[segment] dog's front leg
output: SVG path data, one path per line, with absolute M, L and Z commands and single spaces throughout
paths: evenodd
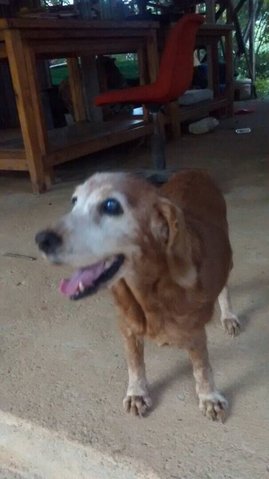
M 125 280 L 121 280 L 113 287 L 112 292 L 120 313 L 120 319 L 119 323 L 124 342 L 128 367 L 129 380 L 127 392 L 123 402 L 125 410 L 139 416 L 143 416 L 151 406 L 151 400 L 149 394 L 145 371 L 144 356 L 144 346 L 143 335 L 145 331 L 145 317 L 142 309 L 135 299 Z
M 193 372 L 196 383 L 196 390 L 199 400 L 199 408 L 205 416 L 214 420 L 223 419 L 225 409 L 227 408 L 228 404 L 227 400 L 218 392 L 215 386 L 213 375 L 208 355 L 206 333 L 204 329 L 196 331 L 192 338 L 192 343 L 188 350 L 193 366 Z
M 149 394 L 145 371 L 144 356 L 144 343 L 143 338 L 135 335 L 127 329 L 122 329 L 126 354 L 128 367 L 129 382 L 126 396 L 123 401 L 123 404 L 126 411 L 136 415 L 143 416 L 152 404 Z

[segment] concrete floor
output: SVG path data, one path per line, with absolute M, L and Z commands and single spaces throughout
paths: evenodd
M 231 280 L 234 308 L 241 319 L 243 331 L 239 338 L 232 340 L 223 333 L 217 318 L 208 326 L 209 349 L 217 384 L 231 402 L 226 424 L 211 423 L 198 412 L 190 364 L 184 351 L 147 345 L 146 363 L 154 405 L 152 413 L 143 420 L 126 416 L 122 409 L 122 399 L 125 393 L 127 374 L 122 346 L 116 323 L 116 314 L 109 294 L 105 292 L 79 303 L 69 302 L 58 294 L 58 283 L 67 271 L 47 265 L 38 255 L 33 240 L 36 231 L 56 218 L 69 207 L 69 199 L 74 183 L 71 178 L 82 176 L 92 169 L 93 162 L 98 163 L 98 168 L 129 167 L 146 164 L 149 155 L 139 146 L 129 146 L 59 170 L 59 181 L 48 194 L 33 197 L 26 178 L 0 177 L 0 381 L 0 479 L 7 479 L 124 479 L 142 478 L 181 479 L 263 479 L 269 476 L 269 410 L 268 406 L 269 338 L 268 303 L 269 259 L 269 242 L 268 137 L 269 103 L 254 103 L 255 113 L 224 122 L 216 132 L 199 137 L 186 136 L 176 143 L 166 146 L 170 165 L 207 167 L 222 187 L 227 199 L 235 265 Z M 249 135 L 236 135 L 234 127 L 249 126 L 253 129 Z M 34 256 L 36 261 L 25 257 L 9 257 L 6 252 Z

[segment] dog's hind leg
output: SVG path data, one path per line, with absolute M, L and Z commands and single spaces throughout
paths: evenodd
M 199 400 L 199 408 L 205 416 L 213 420 L 223 419 L 225 410 L 228 406 L 228 402 L 217 390 L 214 381 L 211 367 L 208 356 L 206 333 L 204 328 L 192 333 L 190 345 L 188 349 L 189 354 L 193 367 L 193 372 L 196 384 L 196 390 Z
M 229 291 L 227 284 L 221 292 L 218 297 L 218 302 L 220 307 L 221 313 L 221 321 L 223 328 L 227 331 L 229 335 L 233 336 L 237 336 L 240 332 L 240 323 L 238 317 L 232 312 L 232 308 Z

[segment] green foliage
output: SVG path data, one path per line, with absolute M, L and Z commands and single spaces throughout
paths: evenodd
M 261 78 L 258 77 L 256 80 L 256 88 L 257 96 L 260 98 L 264 98 L 269 96 L 269 79 Z
M 263 97 L 269 94 L 269 0 L 257 0 L 256 3 L 257 8 L 256 13 L 255 29 L 254 44 L 256 60 L 256 89 L 259 96 Z M 243 33 L 247 26 L 249 17 L 248 6 L 248 2 L 246 2 L 243 8 L 239 12 L 239 19 Z M 248 77 L 246 62 L 243 57 L 236 63 L 235 68 L 241 78 L 244 77 Z M 248 42 L 246 47 L 249 48 Z

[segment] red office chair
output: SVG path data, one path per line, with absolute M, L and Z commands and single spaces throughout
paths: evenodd
M 96 105 L 100 106 L 117 103 L 130 104 L 142 104 L 146 106 L 151 115 L 154 126 L 152 138 L 152 157 L 155 167 L 159 173 L 163 173 L 166 167 L 165 154 L 165 142 L 158 118 L 159 111 L 163 105 L 175 100 L 184 93 L 191 84 L 193 73 L 193 53 L 195 45 L 196 34 L 199 27 L 204 21 L 204 17 L 196 14 L 187 14 L 176 23 L 171 29 L 168 35 L 162 56 L 157 80 L 152 84 L 117 90 L 104 92 L 95 98 Z

